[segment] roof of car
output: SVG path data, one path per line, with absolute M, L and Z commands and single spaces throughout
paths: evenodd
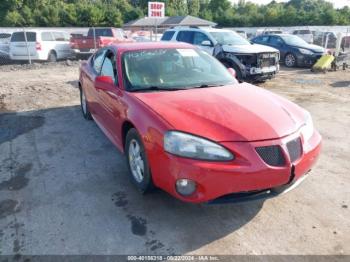
M 114 44 L 110 45 L 121 51 L 133 51 L 149 49 L 169 48 L 194 48 L 194 46 L 186 43 L 180 42 L 135 42 L 133 43 L 122 43 Z
M 216 28 L 208 26 L 178 26 L 171 28 L 165 31 L 171 31 L 188 30 L 198 31 L 215 32 L 234 32 L 233 30 L 227 29 Z

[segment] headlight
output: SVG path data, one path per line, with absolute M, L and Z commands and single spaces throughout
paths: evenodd
M 302 54 L 307 55 L 312 55 L 315 54 L 311 51 L 306 49 L 299 48 L 299 50 Z
M 234 159 L 233 154 L 223 147 L 215 143 L 205 139 L 188 134 L 176 131 L 170 131 L 165 134 L 164 139 L 164 150 L 169 153 L 179 156 L 203 160 L 226 161 Z
M 314 130 L 312 118 L 309 112 L 305 111 L 305 123 L 303 127 L 301 128 L 301 132 L 304 138 L 304 141 L 308 141 L 312 136 L 314 132 Z

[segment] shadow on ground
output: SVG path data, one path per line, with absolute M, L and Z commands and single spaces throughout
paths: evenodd
M 0 204 L 0 244 L 0 253 L 5 254 L 132 254 L 181 254 L 195 250 L 226 236 L 239 229 L 255 217 L 263 205 L 262 201 L 231 205 L 218 205 L 214 206 L 185 204 L 159 190 L 144 196 L 137 192 L 129 180 L 124 158 L 107 139 L 93 122 L 83 120 L 79 106 L 73 106 L 20 113 L 0 114 L 1 127 L 5 130 L 0 137 L 0 151 L 3 155 L 0 159 L 0 184 L 5 185 L 0 188 L 0 194 L 6 202 Z M 18 174 L 27 182 L 16 190 L 16 200 L 8 186 Z M 10 223 L 22 225 L 14 231 Z M 30 169 L 19 172 L 29 165 Z

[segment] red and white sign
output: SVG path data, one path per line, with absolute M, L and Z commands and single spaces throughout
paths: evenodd
M 163 18 L 165 15 L 165 3 L 161 2 L 148 2 L 148 17 L 157 18 Z

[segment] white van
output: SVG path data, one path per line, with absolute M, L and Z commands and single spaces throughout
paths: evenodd
M 36 30 L 26 31 L 25 35 L 23 31 L 18 32 L 14 32 L 11 37 L 9 48 L 9 55 L 11 60 L 29 60 L 29 55 L 31 60 L 42 60 L 47 61 L 54 62 L 60 59 L 65 59 L 73 56 L 72 50 L 70 46 L 70 36 L 68 33 L 60 31 Z

